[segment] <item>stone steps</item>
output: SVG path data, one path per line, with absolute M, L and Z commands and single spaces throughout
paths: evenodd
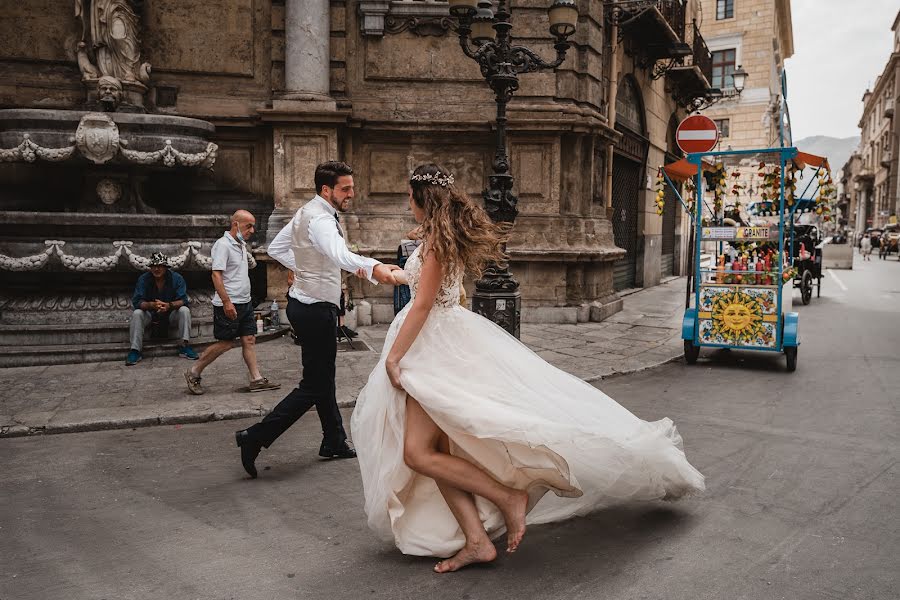
M 0 345 L 0 368 L 13 367 L 115 361 L 124 361 L 129 349 L 127 336 L 125 342 L 70 344 L 21 345 Z M 165 356 L 173 356 L 177 354 L 177 340 L 146 340 L 143 352 L 144 357 Z M 258 343 L 282 337 L 289 331 L 288 326 L 267 331 L 257 337 Z M 216 340 L 209 335 L 190 340 L 197 353 Z
M 10 324 L 0 322 L 0 347 L 9 346 L 42 346 L 96 344 L 129 344 L 129 321 L 92 324 Z M 191 338 L 211 337 L 213 332 L 213 317 L 192 318 Z M 155 340 L 145 335 L 145 344 Z

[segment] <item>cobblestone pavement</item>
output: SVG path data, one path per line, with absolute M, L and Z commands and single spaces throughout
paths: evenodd
M 239 349 L 228 352 L 205 371 L 203 381 L 208 393 L 200 397 L 187 393 L 182 374 L 191 363 L 175 356 L 147 358 L 131 368 L 117 362 L 27 367 L 0 369 L 0 389 L 4 390 L 0 408 L 0 437 L 134 427 L 162 424 L 191 423 L 265 415 L 299 380 L 299 348 L 287 337 L 257 345 L 262 374 L 283 384 L 280 390 L 252 394 L 236 391 L 248 381 Z M 603 322 L 572 325 L 544 324 L 523 324 L 521 340 L 553 365 L 588 381 L 649 368 L 681 357 L 680 327 L 684 296 L 684 279 L 680 278 L 624 296 L 624 309 Z M 361 328 L 355 351 L 342 342 L 337 361 L 337 392 L 340 405 L 351 406 L 378 360 L 388 325 Z

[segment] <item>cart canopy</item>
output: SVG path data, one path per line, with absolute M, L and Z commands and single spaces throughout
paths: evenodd
M 801 169 L 808 167 L 817 168 L 823 167 L 830 172 L 830 167 L 827 158 L 804 152 L 798 151 L 797 155 L 793 158 L 794 163 Z
M 665 165 L 663 169 L 670 179 L 674 181 L 683 182 L 697 175 L 697 166 L 683 158 L 675 162 Z M 711 171 L 715 166 L 703 160 L 703 171 Z
M 741 154 L 730 156 L 715 156 L 715 160 L 722 163 L 727 167 L 745 167 L 762 163 L 777 163 L 779 156 L 777 150 L 771 149 L 749 154 Z M 672 162 L 662 167 L 671 180 L 682 182 L 689 178 L 697 176 L 697 167 L 685 158 Z M 830 167 L 827 158 L 798 150 L 797 155 L 792 159 L 796 166 L 801 169 L 809 167 L 816 169 L 822 167 L 830 172 Z M 703 164 L 703 171 L 712 171 L 715 165 L 704 159 Z

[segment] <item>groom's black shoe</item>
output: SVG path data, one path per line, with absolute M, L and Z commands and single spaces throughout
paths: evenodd
M 251 439 L 247 430 L 240 430 L 235 433 L 236 442 L 241 451 L 241 460 L 244 468 L 251 478 L 257 478 L 258 474 L 255 465 L 255 461 L 261 450 L 261 445 Z
M 356 458 L 358 453 L 345 442 L 336 447 L 332 447 L 324 442 L 320 445 L 319 456 L 326 458 L 336 458 L 343 459 Z

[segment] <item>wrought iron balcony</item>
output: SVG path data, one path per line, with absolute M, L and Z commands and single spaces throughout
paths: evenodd
M 667 76 L 673 88 L 674 96 L 681 105 L 686 106 L 693 100 L 697 98 L 721 98 L 723 94 L 721 90 L 712 87 L 712 55 L 705 42 L 695 21 L 692 25 L 692 53 L 667 71 Z
M 658 60 L 677 59 L 690 55 L 691 49 L 685 42 L 686 12 L 687 0 L 627 0 L 607 3 L 607 7 L 611 9 L 613 18 L 618 19 L 620 36 L 628 42 L 626 46 L 630 54 L 634 55 L 642 67 L 647 68 L 653 66 Z

